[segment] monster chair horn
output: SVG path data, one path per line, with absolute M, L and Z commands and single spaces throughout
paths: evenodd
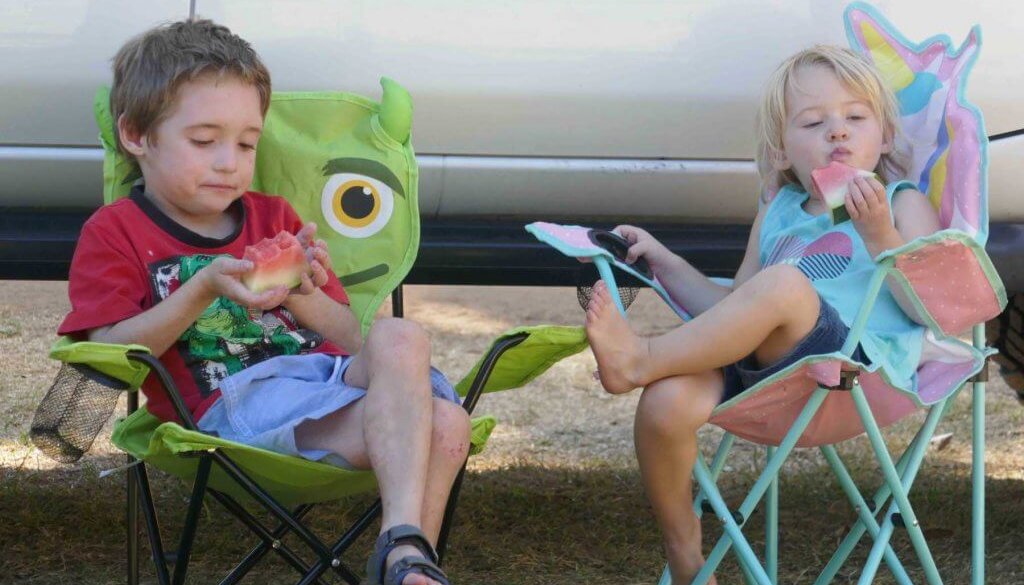
M 401 144 L 405 144 L 409 137 L 411 129 L 412 113 L 412 103 L 409 93 L 399 84 L 388 78 L 382 77 L 380 81 L 383 91 L 378 117 L 381 126 L 390 137 Z

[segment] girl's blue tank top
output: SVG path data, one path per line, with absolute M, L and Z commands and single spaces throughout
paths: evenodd
M 834 226 L 828 213 L 815 216 L 806 212 L 803 207 L 809 194 L 798 185 L 788 185 L 781 189 L 769 204 L 761 225 L 759 244 L 762 269 L 775 264 L 789 264 L 801 270 L 810 280 L 823 299 L 835 308 L 848 328 L 852 325 L 864 299 L 870 279 L 876 267 L 852 221 L 846 221 Z M 906 390 L 916 391 L 916 370 L 921 358 L 924 327 L 912 321 L 897 304 L 887 284 L 883 285 L 867 323 L 861 342 L 864 352 L 872 363 L 868 370 L 882 369 L 889 382 Z M 890 204 L 896 190 L 915 187 L 912 183 L 901 181 L 887 185 L 886 191 Z

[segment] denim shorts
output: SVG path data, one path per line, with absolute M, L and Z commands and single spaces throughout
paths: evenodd
M 302 422 L 319 419 L 351 404 L 365 396 L 367 390 L 345 384 L 344 375 L 353 358 L 316 354 L 272 357 L 220 381 L 221 395 L 197 423 L 200 430 L 225 439 L 285 454 L 300 456 L 310 460 L 321 461 L 347 469 L 355 468 L 338 454 L 322 450 L 298 449 L 295 440 L 295 428 Z M 430 375 L 433 395 L 459 404 L 459 399 L 453 387 L 441 372 L 431 367 Z
M 820 309 L 817 321 L 811 332 L 788 354 L 768 366 L 760 368 L 755 356 L 751 354 L 737 362 L 723 368 L 724 391 L 720 403 L 724 403 L 771 376 L 807 357 L 831 353 L 840 351 L 849 333 L 849 328 L 844 324 L 835 308 L 819 296 Z M 870 361 L 864 353 L 859 343 L 850 359 L 869 365 Z

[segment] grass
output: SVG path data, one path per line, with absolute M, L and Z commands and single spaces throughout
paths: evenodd
M 663 563 L 658 532 L 642 491 L 632 451 L 632 415 L 638 393 L 614 398 L 602 392 L 592 378 L 593 358 L 582 354 L 561 363 L 527 389 L 484 397 L 478 410 L 496 415 L 501 422 L 484 454 L 473 459 L 464 487 L 446 566 L 456 584 L 656 583 Z M 66 283 L 0 282 L 0 538 L 0 583 L 38 584 L 122 582 L 124 577 L 124 473 L 99 479 L 98 472 L 124 463 L 103 432 L 91 452 L 76 465 L 60 466 L 43 458 L 26 438 L 32 411 L 57 369 L 45 356 L 57 324 L 67 309 Z M 435 363 L 456 376 L 467 371 L 493 336 L 512 325 L 542 322 L 575 323 L 582 318 L 571 290 L 464 287 L 409 287 L 406 314 L 422 322 L 432 334 Z M 970 557 L 970 392 L 962 393 L 937 432 L 954 434 L 950 444 L 926 457 L 912 499 L 946 583 L 969 583 Z M 1011 392 L 995 375 L 987 391 L 987 583 L 1008 584 L 1024 583 L 1024 565 L 1018 545 L 1024 519 L 1024 413 Z M 820 455 L 813 450 L 798 451 L 783 469 L 780 505 L 780 583 L 811 583 L 841 539 L 853 513 Z M 253 541 L 246 531 L 215 503 L 208 504 L 201 519 L 190 583 L 216 582 Z M 764 450 L 738 441 L 721 484 L 726 500 L 740 502 L 764 460 Z M 189 487 L 175 479 L 153 474 L 165 535 L 176 536 Z M 874 490 L 878 475 L 866 440 L 859 438 L 842 445 L 839 452 L 866 494 Z M 371 495 L 313 510 L 313 528 L 325 537 L 353 519 L 352 513 Z M 653 333 L 671 327 L 672 317 L 651 294 L 643 294 L 629 313 L 639 328 Z M 253 573 L 253 583 L 290 583 L 291 569 L 272 558 Z M 892 452 L 901 452 L 923 417 L 919 414 L 886 430 Z M 893 543 L 915 582 L 924 582 L 904 532 L 898 530 Z M 855 583 L 867 549 L 861 546 L 836 583 Z M 745 529 L 757 551 L 763 544 L 763 513 L 755 512 Z M 360 573 L 371 544 L 364 537 L 344 559 Z M 722 584 L 742 583 L 735 563 L 728 557 L 717 575 Z M 709 549 L 720 532 L 713 520 L 705 525 L 705 546 Z M 706 456 L 721 433 L 710 427 L 704 431 Z M 143 564 L 144 583 L 156 582 L 150 565 Z M 877 583 L 892 583 L 883 567 Z

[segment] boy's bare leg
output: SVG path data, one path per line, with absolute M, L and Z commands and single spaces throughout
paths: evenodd
M 458 455 L 460 447 L 468 450 L 468 419 L 464 425 L 465 435 L 454 448 L 450 440 L 459 430 L 454 428 L 439 435 L 434 429 L 435 413 L 429 378 L 429 341 L 424 331 L 414 323 L 397 319 L 382 319 L 373 326 L 360 353 L 355 357 L 345 374 L 346 384 L 368 388 L 366 397 L 352 405 L 316 421 L 309 421 L 296 429 L 296 442 L 304 448 L 327 449 L 339 454 L 356 467 L 373 469 L 378 481 L 382 502 L 382 531 L 397 524 L 409 524 L 423 528 L 424 506 L 429 478 L 432 492 L 440 491 L 439 485 L 445 482 L 442 473 L 448 474 L 444 498 L 464 458 L 464 453 L 458 457 L 458 464 L 440 465 L 428 475 L 428 464 L 436 451 Z M 404 556 L 421 554 L 413 546 L 396 547 L 388 559 L 388 566 Z M 434 581 L 418 575 L 411 575 L 404 580 L 405 585 L 434 585 Z M 441 417 L 447 424 L 459 425 L 446 407 Z
M 468 413 L 460 406 L 444 399 L 434 398 L 434 413 L 430 453 L 422 507 L 422 521 L 421 528 L 432 544 L 436 546 L 448 499 L 454 480 L 465 462 L 469 452 L 470 420 Z
M 666 377 L 701 373 L 735 362 L 753 353 L 761 364 L 768 364 L 786 355 L 812 330 L 817 321 L 820 309 L 819 297 L 808 279 L 796 268 L 785 265 L 776 265 L 763 270 L 708 310 L 687 323 L 659 337 L 643 338 L 636 335 L 616 308 L 603 282 L 598 284 L 587 311 L 586 324 L 587 334 L 596 358 L 602 383 L 609 392 L 621 393 Z
M 637 408 L 634 433 L 636 451 L 646 494 L 651 504 L 661 531 L 673 583 L 681 585 L 690 583 L 703 565 L 701 524 L 693 510 L 692 473 L 698 451 L 697 430 L 708 420 L 722 393 L 722 374 L 717 370 L 699 374 L 667 378 L 656 381 L 645 388 Z M 708 583 L 717 583 L 713 577 Z

